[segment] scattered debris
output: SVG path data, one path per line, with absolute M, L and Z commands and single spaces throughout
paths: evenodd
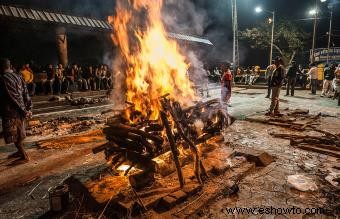
M 314 181 L 311 179 L 303 175 L 289 175 L 287 181 L 289 186 L 296 189 L 300 191 L 306 192 L 307 191 L 316 191 L 318 188 Z

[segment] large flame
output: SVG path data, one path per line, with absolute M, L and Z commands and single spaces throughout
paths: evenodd
M 125 60 L 126 84 L 126 100 L 134 104 L 134 110 L 140 111 L 144 118 L 154 120 L 158 119 L 161 108 L 159 98 L 166 94 L 182 104 L 188 104 L 189 100 L 194 100 L 196 96 L 189 79 L 187 75 L 189 64 L 185 62 L 185 57 L 180 53 L 177 43 L 173 40 L 168 39 L 166 31 L 162 21 L 161 12 L 163 4 L 163 0 L 137 0 L 133 1 L 117 0 L 116 11 L 115 16 L 109 18 L 109 21 L 113 27 L 114 31 L 112 38 L 114 42 L 120 49 L 122 55 Z

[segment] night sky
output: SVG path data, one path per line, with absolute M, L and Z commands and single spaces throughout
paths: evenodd
M 165 3 L 184 2 L 183 7 L 177 7 L 181 9 L 177 13 L 179 17 L 177 21 L 181 24 L 188 23 L 187 27 L 178 29 L 169 24 L 169 30 L 196 35 L 202 35 L 210 39 L 216 45 L 216 49 L 219 57 L 223 57 L 223 59 L 231 59 L 231 44 L 232 40 L 231 31 L 231 13 L 230 0 L 191 0 L 193 4 L 190 10 L 188 4 L 189 0 L 166 0 Z M 313 20 L 303 20 L 309 17 L 308 12 L 315 4 L 315 0 L 238 0 L 239 25 L 240 29 L 251 28 L 264 21 L 269 15 L 265 14 L 254 14 L 254 7 L 259 5 L 268 10 L 275 10 L 277 14 L 276 20 L 292 20 L 305 29 L 306 32 L 310 33 L 310 41 L 312 37 Z M 114 12 L 114 0 L 37 0 L 0 0 L 1 3 L 16 5 L 41 9 L 48 9 L 78 15 L 95 17 L 103 19 Z M 328 31 L 329 19 L 329 15 L 327 7 L 327 3 L 322 3 L 318 0 L 319 7 L 321 11 L 321 19 L 318 24 L 317 47 L 326 47 L 327 43 L 327 39 L 326 32 Z M 258 54 L 262 54 L 266 57 L 267 51 L 257 51 L 251 50 L 247 44 L 240 42 L 241 56 L 242 63 L 252 64 L 259 63 L 265 65 L 267 59 L 262 60 L 258 58 Z M 334 23 L 333 34 L 338 35 L 333 41 L 334 46 L 340 46 L 339 38 L 340 32 L 340 3 L 334 7 Z M 193 22 L 200 27 L 193 28 Z M 191 16 L 184 16 L 187 12 Z M 190 22 L 189 19 L 196 20 Z

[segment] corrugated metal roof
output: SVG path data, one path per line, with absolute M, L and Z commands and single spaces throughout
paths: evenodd
M 95 28 L 110 31 L 112 30 L 111 25 L 106 21 L 88 18 L 86 17 L 78 17 L 64 14 L 49 12 L 41 10 L 36 10 L 16 7 L 14 6 L 0 5 L 0 17 L 11 17 L 17 19 L 37 21 L 53 23 L 67 24 L 71 25 Z M 191 36 L 180 34 L 172 33 L 168 33 L 168 37 L 171 38 L 193 42 L 201 43 L 209 45 L 213 45 L 208 39 L 204 39 L 199 37 Z

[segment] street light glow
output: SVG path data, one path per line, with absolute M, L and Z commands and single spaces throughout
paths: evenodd
M 318 11 L 316 10 L 318 9 L 311 9 L 309 12 L 310 15 L 316 15 Z
M 326 2 L 328 0 L 319 0 L 322 2 Z
M 255 8 L 255 12 L 258 13 L 260 13 L 264 10 L 259 6 Z

